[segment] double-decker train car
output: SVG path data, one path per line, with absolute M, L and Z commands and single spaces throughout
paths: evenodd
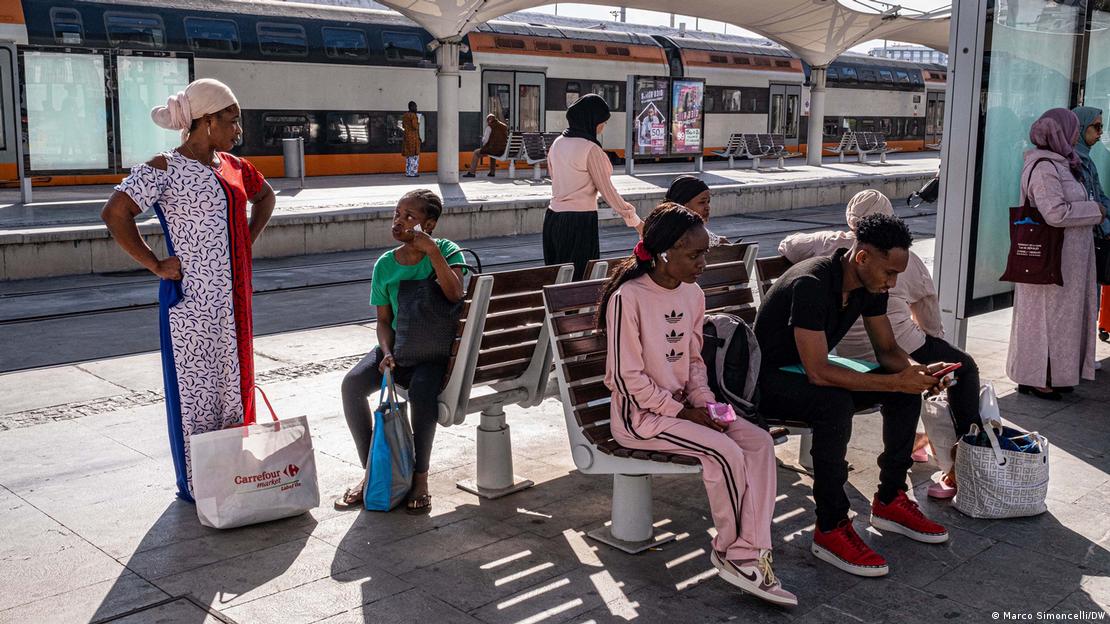
M 244 143 L 236 149 L 268 175 L 282 174 L 281 138 L 304 138 L 308 176 L 403 171 L 398 121 L 409 100 L 415 101 L 425 118 L 422 169 L 436 169 L 436 69 L 431 36 L 410 20 L 390 11 L 259 0 L 0 0 L 0 32 L 25 49 L 87 49 L 191 54 L 196 77 L 214 77 L 234 87 L 243 108 Z M 460 158 L 464 164 L 480 139 L 484 115 L 493 111 L 518 131 L 558 132 L 565 127 L 565 108 L 585 93 L 599 93 L 615 112 L 601 139 L 614 158 L 623 157 L 625 125 L 625 78 L 631 74 L 702 78 L 706 81 L 704 147 L 707 153 L 724 145 L 732 132 L 768 132 L 786 135 L 788 144 L 804 152 L 808 120 L 808 66 L 785 49 L 746 38 L 715 35 L 703 38 L 675 30 L 621 23 L 596 28 L 596 21 L 580 20 L 582 27 L 540 24 L 547 15 L 529 14 L 529 21 L 499 20 L 484 24 L 467 36 L 460 56 L 459 109 Z M 945 68 L 848 54 L 830 66 L 828 103 L 824 126 L 826 143 L 835 143 L 845 128 L 882 131 L 904 151 L 939 143 Z M 15 178 L 15 143 L 0 140 L 0 178 Z M 109 176 L 54 176 L 53 183 L 79 183 L 119 177 L 122 167 Z M 2 113 L 15 129 L 16 107 L 4 101 Z

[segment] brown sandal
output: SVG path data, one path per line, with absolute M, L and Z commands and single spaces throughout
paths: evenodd
M 407 499 L 405 512 L 410 515 L 424 515 L 430 513 L 431 509 L 431 500 L 432 496 L 429 493 Z
M 334 501 L 334 509 L 341 511 L 346 511 L 354 509 L 361 509 L 364 502 L 364 497 L 363 488 L 355 486 L 345 491 L 343 495 Z

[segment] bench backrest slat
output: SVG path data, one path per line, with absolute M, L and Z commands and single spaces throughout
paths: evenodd
M 756 263 L 758 276 L 758 287 L 761 298 L 765 296 L 775 281 L 793 264 L 783 256 L 773 256 L 775 257 L 757 259 Z

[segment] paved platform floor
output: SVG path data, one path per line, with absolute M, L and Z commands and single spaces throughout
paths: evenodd
M 440 194 L 447 207 L 491 202 L 542 200 L 550 199 L 551 188 L 549 180 L 533 181 L 530 169 L 519 169 L 516 179 L 509 179 L 507 170 L 499 170 L 496 177 L 463 178 L 458 185 L 438 185 L 435 173 L 426 173 L 413 180 L 398 174 L 350 176 L 323 176 L 307 178 L 303 189 L 294 179 L 274 178 L 271 183 L 279 193 L 275 217 L 294 215 L 327 215 L 367 209 L 392 208 L 404 193 L 417 188 L 430 188 Z M 699 175 L 709 186 L 801 182 L 898 173 L 929 173 L 939 170 L 939 155 L 934 151 L 890 155 L 887 163 L 838 162 L 834 157 L 826 158 L 823 168 L 807 166 L 802 158 L 788 159 L 784 170 L 777 169 L 777 163 L 764 162 L 759 171 L 751 170 L 749 161 L 739 160 L 735 169 L 728 169 L 727 161 L 705 161 L 705 173 Z M 19 189 L 0 189 L 0 234 L 26 232 L 47 228 L 103 226 L 98 215 L 112 189 L 112 185 L 70 187 L 37 187 L 33 189 L 31 204 L 21 204 Z M 665 191 L 674 177 L 683 173 L 693 173 L 693 163 L 637 164 L 635 177 L 623 175 L 623 165 L 615 168 L 614 185 L 623 196 Z M 143 216 L 149 220 L 156 219 L 152 213 Z
M 612 482 L 575 472 L 568 449 L 561 405 L 551 398 L 535 409 L 507 408 L 518 472 L 536 481 L 536 487 L 498 501 L 484 501 L 456 489 L 455 481 L 473 475 L 475 422 L 438 430 L 431 479 L 434 509 L 428 517 L 332 510 L 331 500 L 361 475 L 339 406 L 339 385 L 345 370 L 374 343 L 372 325 L 359 323 L 258 338 L 258 376 L 282 416 L 307 415 L 312 425 L 323 503 L 308 515 L 225 532 L 201 528 L 190 505 L 175 501 L 157 355 L 152 353 L 0 376 L 0 622 L 249 623 L 497 623 L 704 622 L 913 623 L 1010 621 L 1004 615 L 1056 618 L 1098 620 L 1110 606 L 1110 457 L 1110 371 L 1056 404 L 1017 395 L 1004 375 L 1009 310 L 974 319 L 968 344 L 986 379 L 995 381 L 1006 419 L 1050 438 L 1052 472 L 1047 513 L 1034 518 L 997 521 L 974 520 L 923 495 L 935 464 L 918 464 L 913 470 L 914 493 L 927 513 L 948 525 L 952 538 L 946 545 L 923 545 L 866 528 L 867 504 L 877 484 L 880 421 L 875 415 L 857 417 L 848 459 L 855 465 L 848 485 L 858 531 L 891 561 L 889 577 L 865 580 L 841 572 L 809 555 L 813 510 L 811 479 L 785 467 L 778 471 L 778 501 L 773 529 L 776 571 L 802 601 L 793 611 L 769 607 L 719 580 L 708 560 L 713 527 L 698 476 L 655 478 L 655 515 L 658 526 L 678 537 L 661 549 L 631 557 L 587 539 L 583 533 L 606 522 Z M 797 439 L 778 449 L 785 465 L 797 463 Z M 1099 344 L 1099 358 L 1110 368 L 1110 345 Z

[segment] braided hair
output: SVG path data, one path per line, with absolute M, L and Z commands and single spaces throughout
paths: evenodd
M 638 258 L 635 253 L 621 261 L 616 270 L 605 284 L 599 303 L 595 325 L 604 331 L 606 324 L 606 314 L 610 297 L 625 283 L 650 272 L 654 265 L 655 257 L 671 248 L 690 230 L 703 224 L 702 218 L 681 205 L 673 202 L 664 202 L 655 208 L 645 220 L 643 231 L 643 246 L 651 257 L 645 260 Z
M 443 210 L 443 201 L 433 190 L 422 188 L 410 191 L 404 194 L 398 203 L 410 200 L 420 202 L 426 218 L 437 220 L 441 217 Z

